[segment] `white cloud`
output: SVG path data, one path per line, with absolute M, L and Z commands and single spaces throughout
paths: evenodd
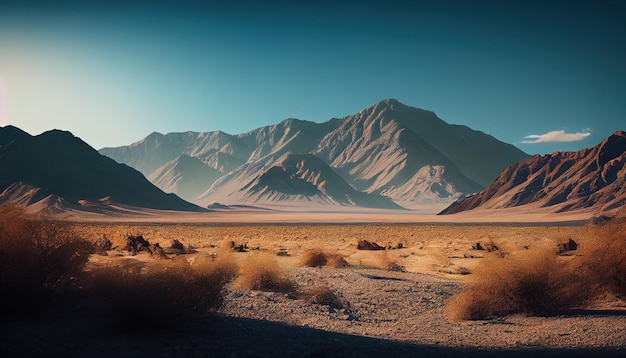
M 567 133 L 563 130 L 552 131 L 544 134 L 538 135 L 529 135 L 524 137 L 525 140 L 521 141 L 521 143 L 526 144 L 544 143 L 553 142 L 571 142 L 578 141 L 582 140 L 590 135 L 590 129 L 587 128 L 581 132 L 575 133 Z

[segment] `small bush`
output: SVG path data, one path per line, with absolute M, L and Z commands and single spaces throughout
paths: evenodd
M 109 239 L 106 234 L 103 234 L 102 236 L 95 241 L 94 245 L 95 251 L 97 254 L 106 256 L 108 251 L 112 249 L 112 243 Z
M 16 206 L 4 204 L 0 208 L 0 289 L 2 301 L 2 317 L 18 317 L 22 315 L 36 314 L 49 305 L 54 296 L 68 292 L 77 287 L 78 280 L 82 277 L 83 269 L 94 247 L 86 241 L 75 236 L 66 224 L 55 222 L 35 219 Z
M 226 283 L 232 279 L 236 272 L 236 266 L 225 258 L 213 262 L 205 261 L 192 265 L 186 260 L 161 261 L 141 268 L 127 267 L 103 268 L 93 272 L 91 288 L 92 292 L 105 300 L 109 308 L 114 330 L 142 334 L 186 325 L 189 321 L 220 305 L 222 298 L 221 291 Z
M 344 303 L 340 300 L 334 292 L 325 286 L 319 286 L 306 293 L 310 297 L 310 301 L 316 304 L 328 306 L 336 309 L 340 309 L 344 307 Z
M 326 265 L 328 261 L 326 255 L 320 250 L 310 250 L 305 252 L 301 260 L 301 265 L 307 267 L 321 267 Z
M 336 268 L 344 267 L 348 266 L 347 261 L 341 255 L 335 254 L 327 254 L 322 251 L 318 249 L 314 249 L 305 252 L 300 262 L 301 266 L 310 267 L 319 267 L 326 266 Z
M 272 291 L 289 293 L 295 291 L 295 286 L 284 274 L 281 270 L 274 256 L 262 253 L 258 253 L 248 257 L 241 263 L 239 271 L 239 276 L 235 282 L 242 288 L 253 290 Z
M 593 226 L 590 231 L 592 237 L 581 249 L 583 260 L 582 266 L 588 276 L 587 280 L 593 285 L 595 290 L 600 294 L 607 291 L 626 299 L 626 219 L 618 218 L 599 225 Z
M 406 272 L 406 270 L 404 266 L 400 265 L 395 262 L 391 262 L 388 266 L 387 269 L 388 271 L 399 272 Z
M 555 252 L 531 250 L 507 258 L 493 257 L 485 258 L 472 274 L 474 280 L 448 301 L 446 308 L 447 313 L 454 319 L 485 319 L 515 313 L 522 313 L 532 315 L 551 315 L 577 307 L 585 303 L 589 297 L 589 293 L 585 288 L 585 284 L 580 273 L 566 263 L 558 261 Z

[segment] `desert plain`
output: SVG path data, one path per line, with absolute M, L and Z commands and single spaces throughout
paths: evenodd
M 196 318 L 153 329 L 161 313 L 152 311 L 150 319 L 126 313 L 133 329 L 120 331 L 108 324 L 105 317 L 85 315 L 65 319 L 57 310 L 26 321 L 3 323 L 2 342 L 3 356 L 136 356 L 165 357 L 202 356 L 256 357 L 301 356 L 499 356 L 503 354 L 517 356 L 532 354 L 542 356 L 620 356 L 626 352 L 626 300 L 609 292 L 595 295 L 579 305 L 548 313 L 515 312 L 476 319 L 459 318 L 450 307 L 452 298 L 476 280 L 489 275 L 489 265 L 500 261 L 508 265 L 519 265 L 515 258 L 550 252 L 558 264 L 567 264 L 589 254 L 584 249 L 607 232 L 624 235 L 623 220 L 608 231 L 575 216 L 555 221 L 482 222 L 478 220 L 462 223 L 431 217 L 440 222 L 393 222 L 391 216 L 379 215 L 344 216 L 325 213 L 308 223 L 297 214 L 244 213 L 222 216 L 231 220 L 202 221 L 172 216 L 159 219 L 149 216 L 133 220 L 78 220 L 62 223 L 75 235 L 94 243 L 105 237 L 112 243 L 105 252 L 91 254 L 85 266 L 86 271 L 113 267 L 140 273 L 182 262 L 190 266 L 226 258 L 237 272 L 221 287 L 219 303 Z M 166 256 L 159 256 L 143 251 L 134 253 L 125 249 L 128 236 L 136 235 L 163 248 Z M 267 268 L 283 285 L 268 287 L 242 283 L 241 276 Z M 359 250 L 356 245 L 362 240 L 376 243 L 386 250 Z M 572 239 L 578 248 L 557 254 L 557 246 Z M 275 221 L 258 222 L 259 216 L 270 215 Z M 183 250 L 173 250 L 174 239 L 183 245 Z

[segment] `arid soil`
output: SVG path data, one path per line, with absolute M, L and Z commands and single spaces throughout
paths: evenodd
M 247 244 L 247 252 L 232 252 L 232 258 L 239 264 L 256 255 L 263 255 L 277 261 L 283 273 L 295 286 L 289 293 L 245 289 L 233 281 L 225 286 L 223 305 L 188 329 L 147 337 L 143 335 L 85 332 L 98 323 L 53 324 L 50 320 L 36 324 L 22 323 L 3 328 L 3 352 L 14 356 L 16 347 L 25 346 L 23 352 L 55 356 L 161 356 L 166 357 L 203 356 L 258 357 L 283 356 L 398 356 L 403 355 L 464 356 L 534 355 L 543 356 L 620 356 L 626 353 L 626 302 L 611 296 L 606 296 L 584 307 L 552 317 L 533 317 L 514 315 L 489 320 L 457 321 L 450 319 L 444 310 L 447 300 L 472 279 L 472 270 L 488 255 L 510 255 L 530 247 L 556 248 L 557 244 L 573 238 L 583 246 L 589 235 L 587 226 L 515 225 L 387 224 L 312 225 L 300 224 L 286 225 L 72 224 L 77 234 L 93 241 L 105 234 L 116 247 L 105 256 L 92 255 L 89 266 L 142 264 L 156 259 L 145 253 L 132 256 L 121 249 L 128 234 L 141 234 L 150 242 L 168 248 L 173 239 L 179 240 L 191 253 L 177 256 L 192 261 L 198 257 L 216 255 L 223 246 Z M 303 267 L 302 260 L 311 248 L 343 256 L 348 265 L 344 267 Z M 322 288 L 335 294 L 337 301 L 330 305 L 316 302 L 312 292 Z M 378 251 L 357 251 L 357 242 L 362 238 L 393 249 Z M 494 250 L 476 250 L 477 242 L 484 248 L 493 245 Z M 562 259 L 577 255 L 575 251 Z

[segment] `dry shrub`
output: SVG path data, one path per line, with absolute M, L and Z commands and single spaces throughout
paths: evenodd
M 344 303 L 340 300 L 334 292 L 325 286 L 318 286 L 307 292 L 307 294 L 309 297 L 310 301 L 316 304 L 328 306 L 336 309 L 340 309 L 344 307 Z
M 318 249 L 313 249 L 305 252 L 300 262 L 301 266 L 310 267 L 319 267 L 326 266 L 336 268 L 345 267 L 349 265 L 344 258 L 344 257 L 338 254 L 328 254 Z
M 447 313 L 454 319 L 485 319 L 515 313 L 522 313 L 532 315 L 551 315 L 577 307 L 585 303 L 589 296 L 589 292 L 585 290 L 586 284 L 582 281 L 581 273 L 576 271 L 570 263 L 560 261 L 553 251 L 528 250 L 506 258 L 494 257 L 488 257 L 474 270 L 472 282 L 465 287 L 448 301 L 446 308 Z
M 12 204 L 0 205 L 0 289 L 2 301 L 2 317 L 18 317 L 24 314 L 35 314 L 48 305 L 53 297 L 71 291 L 83 273 L 83 269 L 93 250 L 92 244 L 75 236 L 66 224 L 37 219 L 26 214 L 23 210 Z
M 583 262 L 582 266 L 586 273 L 588 282 L 597 293 L 601 294 L 607 291 L 626 299 L 626 218 L 618 218 L 602 224 L 593 226 L 590 228 L 591 237 L 580 249 L 583 258 Z
M 284 274 L 280 268 L 274 256 L 263 253 L 255 253 L 247 257 L 240 265 L 239 272 L 239 276 L 236 281 L 239 286 L 246 289 L 253 290 L 272 291 L 289 293 L 295 291 L 295 284 L 290 281 Z
M 119 267 L 98 269 L 92 273 L 92 283 L 90 287 L 93 293 L 105 300 L 110 311 L 108 315 L 112 320 L 114 330 L 130 331 L 136 334 L 148 333 L 160 330 L 173 328 L 184 324 L 221 304 L 222 298 L 221 292 L 225 284 L 233 278 L 236 272 L 236 266 L 225 259 L 214 262 L 201 262 L 192 266 L 187 260 L 158 261 L 141 267 Z
M 304 253 L 301 260 L 301 265 L 307 267 L 321 267 L 326 265 L 328 261 L 326 255 L 322 251 L 317 249 L 312 249 L 314 250 L 309 250 Z
M 404 266 L 400 265 L 395 262 L 391 262 L 388 266 L 387 269 L 388 271 L 397 272 L 406 272 L 406 270 Z
M 327 262 L 326 266 L 334 268 L 338 268 L 347 267 L 348 263 L 343 256 L 336 254 L 335 255 L 331 255 L 327 258 Z

